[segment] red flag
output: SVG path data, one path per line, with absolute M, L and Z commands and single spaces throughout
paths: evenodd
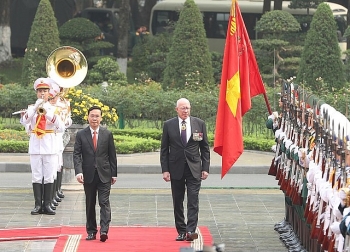
M 266 94 L 265 88 L 260 74 L 254 53 L 241 14 L 237 0 L 232 0 L 232 4 L 226 39 L 226 43 L 224 51 L 222 73 L 218 106 L 214 144 L 214 151 L 222 156 L 222 165 L 221 178 L 223 178 L 243 152 L 242 117 L 251 107 L 251 98 L 259 94 Z

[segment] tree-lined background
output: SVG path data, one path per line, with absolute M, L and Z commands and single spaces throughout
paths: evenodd
M 209 51 L 200 12 L 193 0 L 187 0 L 172 33 L 164 33 L 154 36 L 147 35 L 136 41 L 132 51 L 128 52 L 127 44 L 129 17 L 132 17 L 135 27 L 145 26 L 149 23 L 150 11 L 156 1 L 121 0 L 117 1 L 23 0 L 2 0 L 0 4 L 0 35 L 0 103 L 1 119 L 10 118 L 17 122 L 18 118 L 12 116 L 11 112 L 24 108 L 35 100 L 32 84 L 36 78 L 45 74 L 45 63 L 48 53 L 60 45 L 71 45 L 82 51 L 89 61 L 89 72 L 84 81 L 79 87 L 86 93 L 99 99 L 109 106 L 117 109 L 119 120 L 115 127 L 128 127 L 133 128 L 142 126 L 160 128 L 164 120 L 174 115 L 175 100 L 184 96 L 191 100 L 193 109 L 192 114 L 207 120 L 210 130 L 214 133 L 218 93 L 221 75 L 222 54 Z M 274 1 L 274 10 L 270 11 L 270 1 L 264 0 L 264 13 L 255 28 L 259 35 L 259 39 L 252 41 L 254 49 L 272 108 L 277 111 L 278 96 L 284 80 L 292 78 L 307 90 L 312 90 L 315 94 L 346 115 L 348 110 L 349 70 L 348 58 L 342 59 L 338 45 L 334 17 L 328 6 L 320 1 L 291 1 L 291 7 L 317 8 L 316 14 L 307 20 L 299 20 L 281 9 L 282 1 Z M 102 31 L 89 20 L 79 16 L 80 11 L 93 6 L 121 8 L 118 38 L 118 52 L 116 56 L 100 53 L 111 47 L 110 43 L 97 39 Z M 10 21 L 14 22 L 11 13 L 15 5 L 25 4 L 40 9 L 35 12 L 24 57 L 20 57 L 11 52 Z M 245 135 L 257 135 L 266 134 L 264 122 L 267 116 L 267 110 L 262 97 L 255 97 L 251 109 L 244 117 Z M 66 16 L 57 18 L 57 14 L 62 7 L 65 2 L 65 10 L 70 10 Z M 306 33 L 299 32 L 301 22 L 311 28 Z M 348 7 L 348 1 L 332 1 Z

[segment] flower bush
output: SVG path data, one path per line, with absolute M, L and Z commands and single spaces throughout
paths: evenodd
M 115 108 L 110 108 L 109 106 L 105 105 L 97 99 L 92 97 L 88 94 L 84 94 L 82 90 L 76 89 L 74 87 L 70 88 L 66 96 L 66 98 L 70 101 L 71 113 L 71 117 L 74 124 L 85 124 L 89 122 L 87 121 L 88 115 L 88 109 L 95 105 L 101 107 L 102 111 L 102 124 L 109 125 L 114 125 L 117 120 L 118 120 L 118 116 Z

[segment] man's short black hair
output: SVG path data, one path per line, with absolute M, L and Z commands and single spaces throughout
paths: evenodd
M 101 117 L 102 115 L 102 111 L 101 107 L 100 107 L 96 105 L 95 105 L 91 107 L 90 107 L 88 111 L 88 116 L 92 110 L 97 109 L 101 111 Z

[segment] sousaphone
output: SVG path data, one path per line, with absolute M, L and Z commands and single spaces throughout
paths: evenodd
M 67 46 L 63 46 L 53 50 L 47 59 L 46 64 L 46 69 L 47 75 L 57 83 L 60 87 L 65 88 L 70 88 L 78 85 L 85 79 L 87 72 L 88 68 L 88 64 L 86 59 L 82 52 L 77 49 L 73 47 Z

